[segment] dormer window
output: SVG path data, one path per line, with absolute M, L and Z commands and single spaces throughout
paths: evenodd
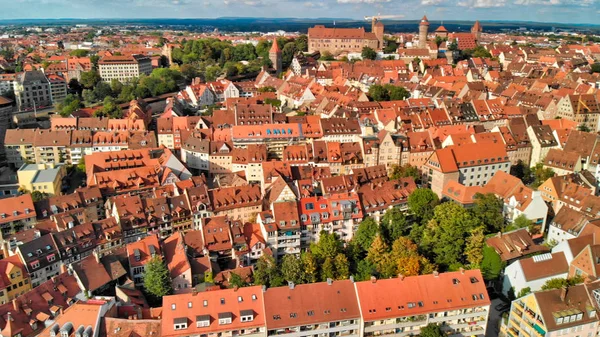
M 240 313 L 240 318 L 241 322 L 249 322 L 253 321 L 254 314 L 253 310 L 241 310 Z
M 199 315 L 197 316 L 196 317 L 196 326 L 199 327 L 206 327 L 210 326 L 210 315 Z
M 174 321 L 174 330 L 180 330 L 187 329 L 188 327 L 188 322 L 187 318 L 183 317 L 181 318 L 175 318 Z
M 219 321 L 219 325 L 224 325 L 231 324 L 232 322 L 232 313 L 230 312 L 227 312 L 223 313 L 219 313 L 218 315 Z

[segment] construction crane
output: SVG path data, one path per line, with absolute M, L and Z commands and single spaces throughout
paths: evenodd
M 401 19 L 405 17 L 404 15 L 382 15 L 379 13 L 378 15 L 374 16 L 365 16 L 364 19 L 368 21 L 370 21 L 374 19 L 378 20 L 387 19 Z

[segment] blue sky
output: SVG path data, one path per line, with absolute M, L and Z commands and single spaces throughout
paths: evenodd
M 35 18 L 206 18 L 225 16 L 267 17 L 340 17 L 357 18 L 378 13 L 392 15 L 402 15 L 404 19 L 419 19 L 425 12 L 431 20 L 518 20 L 575 23 L 600 23 L 600 0 L 318 0 L 314 1 L 304 0 L 0 0 L 0 19 Z

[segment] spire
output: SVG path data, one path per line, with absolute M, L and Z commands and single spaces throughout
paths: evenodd
M 277 53 L 281 52 L 281 49 L 279 47 L 276 39 L 274 39 L 272 45 L 271 49 L 270 49 L 269 53 Z
M 427 17 L 425 16 L 427 15 L 424 15 L 420 22 L 420 25 L 429 25 L 429 22 Z
M 482 30 L 482 27 L 479 21 L 478 20 L 474 23 L 473 30 L 479 32 L 483 31 Z

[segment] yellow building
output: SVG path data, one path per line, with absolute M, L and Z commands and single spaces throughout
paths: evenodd
M 37 191 L 53 195 L 59 195 L 61 191 L 62 179 L 65 175 L 66 167 L 62 164 L 56 164 L 48 163 L 46 164 L 24 164 L 17 172 L 19 184 L 22 188 L 32 192 Z
M 17 297 L 32 289 L 28 275 L 18 255 L 13 255 L 13 256 L 0 260 L 0 303 L 3 304 L 7 303 Z

